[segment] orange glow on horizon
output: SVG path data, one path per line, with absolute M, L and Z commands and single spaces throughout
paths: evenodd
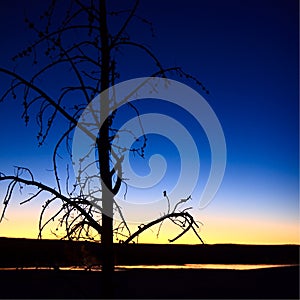
M 205 226 L 201 226 L 199 233 L 204 242 L 208 244 L 222 244 L 226 243 L 235 244 L 300 244 L 300 230 L 298 222 L 281 222 L 271 219 L 270 220 L 247 218 L 239 218 L 231 216 L 227 218 L 206 215 L 202 220 Z M 0 237 L 30 238 L 38 238 L 38 218 L 41 208 L 34 206 L 29 207 L 19 206 L 10 206 L 4 219 L 0 225 Z M 138 239 L 138 243 L 156 243 L 158 244 L 169 243 L 168 239 L 175 237 L 182 231 L 169 222 L 165 222 L 161 228 L 159 239 L 157 235 L 158 226 L 152 228 L 145 231 Z M 201 243 L 192 231 L 183 236 L 173 243 L 180 244 L 199 244 Z M 49 229 L 44 231 L 43 239 L 56 239 Z M 138 229 L 137 225 L 130 225 L 131 233 Z M 53 222 L 52 231 L 55 228 L 56 222 Z

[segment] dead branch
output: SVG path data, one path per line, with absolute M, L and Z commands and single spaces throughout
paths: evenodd
M 183 217 L 189 224 L 189 226 L 182 231 L 179 235 L 172 239 L 169 239 L 169 242 L 173 242 L 179 238 L 188 231 L 194 226 L 198 227 L 198 226 L 191 215 L 187 212 L 175 212 L 168 214 L 161 217 L 148 223 L 143 226 L 140 226 L 138 230 L 132 234 L 129 238 L 124 241 L 125 244 L 127 244 L 137 237 L 146 230 L 153 226 L 162 222 L 167 219 L 171 219 Z M 200 240 L 203 244 L 204 243 L 203 241 L 197 233 L 197 236 Z
M 79 205 L 74 201 L 64 196 L 54 189 L 40 182 L 35 181 L 33 180 L 29 180 L 16 176 L 6 176 L 2 174 L 0 176 L 0 182 L 3 181 L 10 181 L 9 185 L 5 199 L 6 204 L 4 209 L 6 209 L 7 204 L 11 200 L 12 194 L 14 188 L 17 183 L 22 183 L 28 186 L 34 186 L 40 189 L 53 195 L 57 198 L 62 200 L 64 202 L 70 206 L 75 208 L 77 210 L 89 221 L 91 226 L 101 234 L 101 226 Z M 89 201 L 85 200 L 86 204 L 90 205 Z M 2 220 L 4 215 L 4 211 L 0 220 L 1 222 Z

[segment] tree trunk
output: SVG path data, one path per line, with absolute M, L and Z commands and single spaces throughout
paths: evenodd
M 102 275 L 103 280 L 102 285 L 103 294 L 102 295 L 103 298 L 113 298 L 113 280 L 114 264 L 113 241 L 113 194 L 111 193 L 112 187 L 112 179 L 110 171 L 110 152 L 111 148 L 109 138 L 109 124 L 105 119 L 109 114 L 109 103 L 108 99 L 100 99 L 100 117 L 103 125 L 100 130 L 100 136 L 97 144 L 98 149 L 100 168 L 102 195 L 102 206 L 103 210 L 102 217 L 102 232 L 101 241 L 103 252 Z M 105 0 L 99 0 L 100 16 L 101 55 L 102 58 L 101 63 L 101 91 L 106 90 L 109 86 L 109 73 L 110 55 L 107 24 L 106 13 L 106 5 Z

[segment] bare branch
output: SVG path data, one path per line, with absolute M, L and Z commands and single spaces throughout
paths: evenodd
M 91 224 L 100 234 L 101 232 L 101 227 L 91 216 L 87 214 L 85 210 L 74 201 L 71 200 L 52 188 L 42 183 L 32 180 L 28 180 L 15 176 L 2 176 L 4 175 L 0 176 L 0 182 L 3 181 L 11 181 L 9 185 L 9 190 L 8 190 L 5 202 L 9 201 L 10 198 L 14 187 L 18 182 L 24 184 L 28 186 L 34 186 L 36 187 L 52 194 L 66 203 L 72 207 L 76 208 Z M 90 205 L 91 204 L 87 201 L 86 200 L 86 204 Z
M 119 31 L 114 37 L 111 43 L 111 47 L 115 47 L 117 44 L 117 42 L 127 27 L 129 23 L 134 15 L 139 4 L 139 0 L 136 0 L 134 5 L 132 9 L 130 11 L 129 9 L 129 14 L 123 25 Z
M 137 237 L 143 232 L 153 226 L 165 220 L 165 219 L 169 219 L 181 217 L 189 221 L 190 227 L 189 225 L 188 230 L 185 229 L 181 234 L 174 238 L 169 240 L 171 242 L 175 241 L 177 239 L 187 232 L 191 227 L 192 226 L 190 225 L 195 223 L 193 217 L 187 212 L 174 212 L 169 214 L 168 214 L 161 217 L 155 220 L 150 222 L 147 224 L 143 226 L 139 226 L 141 227 L 127 239 L 124 243 L 127 244 Z M 203 243 L 202 239 L 200 239 L 202 243 Z M 200 236 L 198 235 L 197 235 L 198 237 Z

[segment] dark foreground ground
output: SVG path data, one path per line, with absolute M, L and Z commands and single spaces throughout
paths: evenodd
M 209 269 L 187 270 L 159 270 L 137 269 L 115 272 L 114 283 L 115 289 L 114 298 L 214 298 L 224 299 L 241 298 L 261 298 L 299 299 L 299 267 L 281 267 L 255 270 L 213 270 Z M 101 272 L 50 270 L 1 270 L 0 275 L 0 298 L 58 298 L 62 299 L 71 298 L 101 298 Z

